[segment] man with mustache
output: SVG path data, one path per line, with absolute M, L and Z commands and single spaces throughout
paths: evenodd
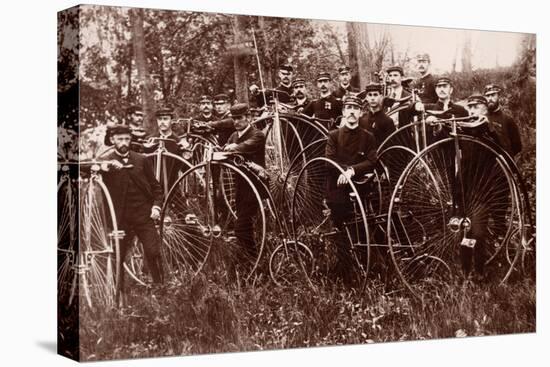
M 352 87 L 351 82 L 351 67 L 344 65 L 338 68 L 339 81 L 339 85 L 337 89 L 332 93 L 336 98 L 341 99 L 347 94 L 352 93 L 357 93 L 359 92 L 357 88 Z
M 430 71 L 430 56 L 427 54 L 419 54 L 416 59 L 417 61 L 417 69 L 420 74 L 420 78 L 416 80 L 413 87 L 419 90 L 420 98 L 423 103 L 433 103 L 437 102 L 438 97 L 435 91 L 435 79 Z
M 521 138 L 518 127 L 511 117 L 503 112 L 500 102 L 500 95 L 502 91 L 502 88 L 494 84 L 490 84 L 485 87 L 484 94 L 488 102 L 488 110 L 487 117 L 499 143 L 513 158 L 522 151 L 522 145 Z
M 151 135 L 150 138 L 155 138 L 170 139 L 167 141 L 148 141 L 143 144 L 143 153 L 153 153 L 158 149 L 159 145 L 164 147 L 168 152 L 181 157 L 182 151 L 182 147 L 178 144 L 179 138 L 172 130 L 173 120 L 175 116 L 174 111 L 170 106 L 158 109 L 155 114 L 157 122 L 158 133 Z M 182 166 L 178 160 L 177 162 L 174 158 L 166 157 L 164 164 L 164 172 L 161 171 L 162 177 L 160 179 L 165 194 L 169 190 L 178 178 L 178 172 Z
M 403 102 L 396 102 L 396 101 L 410 96 L 412 94 L 403 87 L 404 69 L 400 66 L 392 66 L 386 70 L 389 88 L 389 93 L 388 97 L 384 103 L 389 109 L 396 108 L 402 105 L 402 103 L 410 104 L 411 101 Z M 394 122 L 395 126 L 399 128 L 409 124 L 412 120 L 413 115 L 411 109 L 404 109 L 404 110 L 391 114 L 390 117 Z
M 311 102 L 304 108 L 303 113 L 314 118 L 321 119 L 326 128 L 330 130 L 337 128 L 336 121 L 342 114 L 342 101 L 338 99 L 331 94 L 331 78 L 329 72 L 319 72 L 317 79 L 317 86 L 320 92 L 320 97 L 317 99 Z
M 445 111 L 444 113 L 438 116 L 438 118 L 447 119 L 453 117 L 465 117 L 469 116 L 468 111 L 463 107 L 453 102 L 452 99 L 453 88 L 451 78 L 443 76 L 438 78 L 435 84 L 435 90 L 439 100 L 435 103 L 430 104 L 416 103 L 416 109 L 420 111 Z M 434 119 L 436 118 L 430 115 L 429 119 Z
M 222 146 L 226 143 L 230 136 L 235 130 L 234 128 L 233 121 L 230 114 L 230 109 L 231 105 L 229 95 L 222 93 L 214 96 L 215 117 L 212 121 L 208 122 L 208 125 L 213 128 L 216 133 L 219 145 Z
M 377 142 L 377 146 L 381 144 L 384 140 L 396 130 L 393 120 L 384 113 L 382 102 L 383 102 L 382 87 L 380 84 L 370 83 L 365 88 L 364 94 L 367 106 L 367 111 L 360 117 L 359 124 L 360 127 L 372 133 L 375 137 Z
M 307 95 L 305 81 L 305 79 L 301 78 L 297 78 L 292 82 L 293 96 L 295 99 L 293 109 L 298 112 L 302 112 L 304 108 L 308 105 L 310 101 Z
M 279 67 L 278 78 L 279 76 L 279 84 L 275 90 L 283 93 L 277 93 L 278 101 L 287 104 L 291 103 L 292 87 L 293 67 L 289 64 L 284 64 Z M 249 89 L 251 93 L 254 97 L 256 101 L 256 105 L 260 107 L 264 106 L 266 102 L 271 103 L 274 97 L 272 92 L 266 92 L 265 97 L 266 101 L 264 102 L 264 93 L 260 90 L 258 86 L 253 84 Z
M 373 170 L 376 162 L 376 140 L 372 134 L 359 127 L 359 117 L 361 113 L 362 100 L 349 94 L 343 99 L 342 124 L 339 128 L 329 132 L 325 153 L 326 157 L 338 163 L 343 169 L 344 174 L 328 165 L 326 189 L 326 203 L 330 210 L 330 216 L 334 225 L 339 231 L 337 242 L 337 253 L 338 263 L 335 272 L 347 283 L 351 281 L 349 240 L 345 237 L 346 229 L 344 224 L 352 219 L 354 213 L 353 204 L 349 196 L 350 188 L 348 184 L 352 178 L 360 178 Z
M 129 249 L 133 243 L 134 236 L 137 236 L 143 247 L 154 285 L 159 287 L 162 282 L 162 269 L 160 253 L 161 241 L 156 229 L 154 221 L 159 219 L 163 198 L 163 192 L 160 184 L 155 178 L 151 162 L 143 155 L 130 150 L 130 145 L 132 137 L 130 128 L 125 125 L 117 125 L 111 128 L 110 145 L 114 145 L 114 150 L 104 158 L 108 164 L 103 167 L 107 170 L 102 176 L 112 198 L 119 229 L 126 233 L 120 244 L 120 256 L 121 266 Z M 124 279 L 122 275 L 120 289 L 123 289 Z
M 213 105 L 213 101 L 211 97 L 207 95 L 204 95 L 200 97 L 199 102 L 199 109 L 200 113 L 195 117 L 195 120 L 206 122 L 214 121 L 215 117 L 213 111 L 214 107 Z

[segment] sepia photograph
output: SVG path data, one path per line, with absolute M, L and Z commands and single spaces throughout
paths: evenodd
M 57 353 L 78 362 L 333 346 L 533 333 L 537 332 L 536 255 L 536 149 L 537 39 L 534 33 L 451 28 L 83 4 L 57 12 Z

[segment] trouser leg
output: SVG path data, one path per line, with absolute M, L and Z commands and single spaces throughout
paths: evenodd
M 156 228 L 152 220 L 149 220 L 145 222 L 134 226 L 134 230 L 143 247 L 145 257 L 154 283 L 162 283 L 163 278 L 160 249 L 161 241 Z

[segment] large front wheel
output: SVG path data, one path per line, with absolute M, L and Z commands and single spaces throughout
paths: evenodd
M 506 278 L 517 260 L 517 254 L 510 264 L 505 259 L 486 264 L 487 260 L 503 253 L 510 238 L 518 209 L 514 182 L 506 163 L 490 145 L 467 136 L 460 136 L 439 141 L 425 150 L 410 162 L 396 183 L 389 205 L 387 220 L 387 238 L 391 255 L 399 276 L 408 289 L 417 295 L 421 294 L 426 286 L 432 287 L 446 284 L 454 277 L 475 272 L 502 280 Z
M 262 255 L 266 238 L 266 214 L 262 198 L 251 177 L 234 165 L 219 161 L 212 161 L 195 166 L 184 173 L 170 190 L 161 213 L 161 234 L 164 258 L 169 268 L 180 277 L 187 278 L 192 277 L 202 270 L 212 251 L 213 268 L 219 270 L 225 265 L 225 270 L 230 277 L 236 274 L 245 280 L 251 277 L 257 268 Z M 227 187 L 233 187 L 228 192 Z

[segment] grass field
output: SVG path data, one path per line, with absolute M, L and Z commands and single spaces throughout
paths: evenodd
M 151 294 L 147 289 L 137 286 L 130 288 L 127 307 L 109 312 L 80 309 L 80 355 L 82 360 L 122 359 L 174 355 L 182 355 L 365 343 L 535 332 L 536 318 L 536 306 L 535 282 L 531 277 L 516 277 L 503 287 L 490 283 L 459 280 L 442 288 L 424 290 L 422 299 L 411 297 L 410 293 L 397 289 L 389 292 L 387 286 L 376 280 L 368 281 L 365 287 L 347 287 L 338 282 L 322 279 L 313 289 L 305 283 L 299 283 L 290 288 L 279 288 L 268 279 L 259 279 L 253 284 L 229 284 L 216 275 L 209 277 L 202 275 L 185 284 L 172 282 L 167 285 L 164 294 Z

